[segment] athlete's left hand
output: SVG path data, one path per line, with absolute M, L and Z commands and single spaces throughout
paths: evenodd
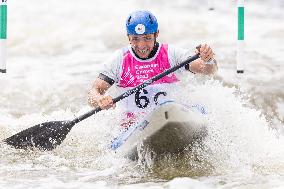
M 197 53 L 201 53 L 200 54 L 201 61 L 202 60 L 206 62 L 211 61 L 209 60 L 213 59 L 214 54 L 213 51 L 210 46 L 206 44 L 201 44 L 203 45 L 198 46 L 197 51 Z

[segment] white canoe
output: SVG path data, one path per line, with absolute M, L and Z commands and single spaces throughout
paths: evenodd
M 137 147 L 141 145 L 145 147 L 156 155 L 169 154 L 176 154 L 182 152 L 186 148 L 190 147 L 193 142 L 203 138 L 207 133 L 205 115 L 206 113 L 203 107 L 199 105 L 194 105 L 190 106 L 184 105 L 171 101 L 166 101 L 155 108 L 151 113 L 134 125 L 120 133 L 118 137 L 113 140 L 110 148 L 120 155 L 136 160 L 138 157 Z

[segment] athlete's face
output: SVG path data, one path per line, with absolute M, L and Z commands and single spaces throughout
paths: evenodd
M 158 33 L 154 33 L 156 34 L 137 35 L 128 35 L 129 41 L 136 54 L 141 58 L 147 58 L 152 50 L 153 50 L 155 44 L 156 38 L 158 35 Z

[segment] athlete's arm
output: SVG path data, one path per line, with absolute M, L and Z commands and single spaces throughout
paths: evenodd
M 114 107 L 113 100 L 111 96 L 105 94 L 108 89 L 115 83 L 118 81 L 119 70 L 122 57 L 122 50 L 118 50 L 113 54 L 106 60 L 105 61 L 101 68 L 100 73 L 98 77 L 93 83 L 91 88 L 88 94 L 88 103 L 93 107 L 100 107 L 103 109 L 109 109 L 110 107 Z

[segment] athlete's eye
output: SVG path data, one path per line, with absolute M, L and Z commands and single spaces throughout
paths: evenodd
M 131 36 L 130 40 L 132 43 L 136 43 L 142 41 L 146 42 L 150 42 L 154 40 L 154 37 L 150 36 L 140 37 L 134 37 L 136 36 L 132 37 Z
M 149 42 L 153 40 L 153 37 L 146 37 L 145 36 L 144 41 Z
M 139 40 L 139 38 L 137 37 L 132 37 L 131 41 L 136 42 L 140 41 Z

